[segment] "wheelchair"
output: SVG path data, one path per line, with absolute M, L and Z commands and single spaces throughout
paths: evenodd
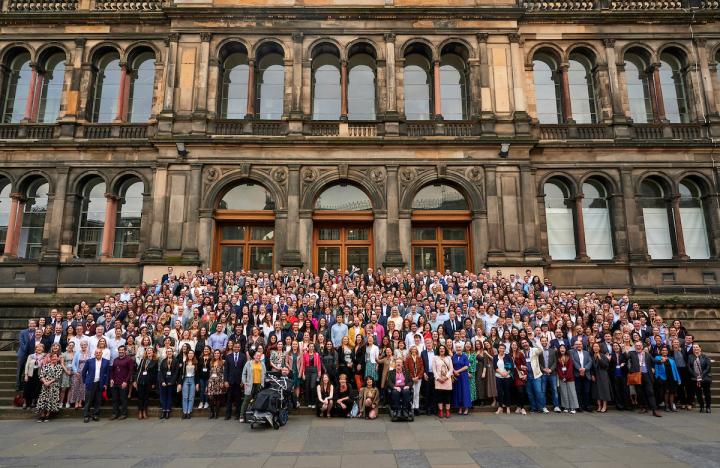
M 410 422 L 414 421 L 414 413 L 412 408 L 413 394 L 413 388 L 411 385 L 409 388 L 398 391 L 393 388 L 390 394 L 390 403 L 389 408 L 391 420 L 393 422 Z

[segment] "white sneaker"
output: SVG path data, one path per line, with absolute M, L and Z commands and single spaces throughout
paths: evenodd
M 571 415 L 572 414 L 576 414 L 576 410 L 570 410 Z
M 568 413 L 568 411 L 569 410 L 565 409 L 561 411 L 564 413 Z
M 543 407 L 542 412 L 545 414 L 549 413 L 549 410 L 547 408 Z
M 197 409 L 203 409 L 204 405 L 201 401 L 198 405 Z
M 521 409 L 520 408 L 516 408 L 515 412 L 516 414 L 520 414 Z
M 561 409 L 560 408 L 556 406 L 553 411 L 556 413 L 560 413 L 561 411 Z
M 525 408 L 521 409 L 521 414 L 523 415 L 527 415 L 527 413 L 525 409 L 523 409 Z

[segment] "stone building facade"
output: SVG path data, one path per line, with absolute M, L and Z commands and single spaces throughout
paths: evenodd
M 0 291 L 71 291 L 135 283 L 162 264 L 229 269 L 331 268 L 542 269 L 557 285 L 656 291 L 702 291 L 717 289 L 720 272 L 720 113 L 720 6 L 715 0 L 654 2 L 630 0 L 551 1 L 455 0 L 441 5 L 423 0 L 297 0 L 203 1 L 5 0 L 0 18 L 2 117 L 0 128 Z

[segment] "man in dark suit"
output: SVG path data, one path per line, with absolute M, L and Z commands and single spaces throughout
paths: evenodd
M 657 407 L 654 394 L 654 360 L 648 351 L 644 350 L 641 342 L 636 342 L 633 350 L 628 353 L 628 373 L 632 373 L 641 372 L 641 384 L 636 386 L 636 391 L 640 399 L 640 403 L 645 406 L 640 412 L 645 413 L 650 409 L 654 417 L 662 417 L 657 412 Z
M 169 280 L 171 275 L 173 275 L 173 266 L 172 268 L 171 266 L 167 268 L 167 273 L 163 275 L 161 280 L 161 284 L 165 284 Z
M 549 346 L 547 336 L 544 336 L 539 339 L 543 351 L 538 356 L 541 372 L 541 395 L 546 400 L 548 387 L 550 388 L 552 396 L 553 412 L 560 412 L 557 384 L 557 376 L 556 372 L 557 358 L 557 350 Z
M 245 354 L 241 352 L 240 344 L 236 342 L 233 346 L 233 352 L 228 355 L 225 359 L 224 374 L 225 385 L 228 390 L 227 395 L 227 402 L 225 420 L 231 420 L 233 405 L 236 409 L 235 419 L 239 420 L 241 416 L 240 411 L 241 406 L 244 396 L 244 391 L 242 381 L 242 373 L 246 360 Z
M 432 365 L 435 353 L 434 352 L 432 339 L 425 339 L 425 349 L 421 352 L 421 356 L 423 363 L 425 373 L 424 374 L 421 386 L 421 393 L 423 397 L 427 416 L 435 412 L 436 408 L 434 395 L 435 391 L 434 380 L 434 375 L 432 371 Z
M 593 364 L 589 352 L 583 349 L 583 342 L 578 336 L 574 343 L 574 349 L 570 350 L 570 356 L 573 361 L 574 371 L 575 386 L 579 404 L 579 411 L 590 411 L 590 399 L 591 377 Z
M 36 322 L 33 318 L 28 321 L 28 328 L 21 331 L 18 338 L 19 342 L 17 354 L 16 389 L 19 393 L 22 389 L 22 381 L 23 383 L 22 374 L 28 357 L 34 350 L 34 345 L 31 352 L 28 352 L 29 346 L 30 343 L 35 344 L 34 336 L 35 337 Z
M 445 337 L 454 337 L 454 332 L 462 329 L 462 321 L 457 317 L 453 309 L 449 313 L 450 319 L 444 322 L 443 326 L 445 333 Z
M 92 419 L 98 422 L 103 390 L 107 390 L 109 380 L 110 368 L 110 361 L 106 359 L 102 358 L 102 349 L 96 349 L 94 353 L 94 359 L 88 360 L 83 370 L 81 376 L 86 388 L 86 394 L 84 410 L 84 422 L 88 423 L 91 416 L 90 410 L 92 405 Z

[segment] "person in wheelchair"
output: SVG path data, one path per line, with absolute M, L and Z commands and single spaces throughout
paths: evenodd
M 390 398 L 390 413 L 392 421 L 403 420 L 413 421 L 414 417 L 411 407 L 413 393 L 412 386 L 412 380 L 409 371 L 404 365 L 402 358 L 397 358 L 395 364 L 395 369 L 388 371 L 387 382 L 391 389 Z

